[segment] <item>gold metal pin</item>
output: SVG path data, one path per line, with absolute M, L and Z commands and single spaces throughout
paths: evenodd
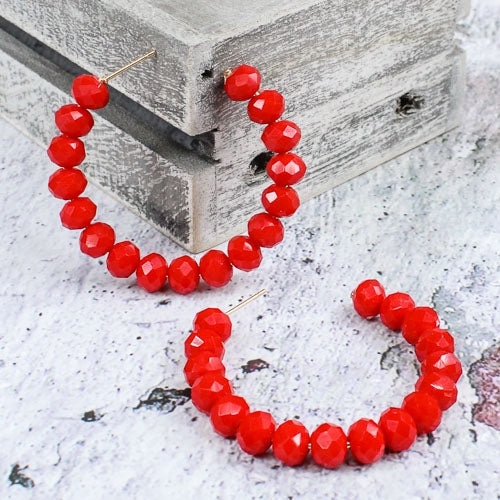
M 151 51 L 117 70 L 104 77 L 100 78 L 100 81 L 106 83 L 110 80 L 120 75 L 124 72 L 143 61 L 149 58 L 157 55 L 156 49 L 152 49 Z
M 247 305 L 251 302 L 264 295 L 267 293 L 267 290 L 263 289 L 258 292 L 245 300 L 227 311 L 226 314 L 230 315 L 231 314 L 239 310 Z

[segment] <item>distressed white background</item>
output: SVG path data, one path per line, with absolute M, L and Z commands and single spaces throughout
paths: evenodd
M 219 291 L 206 289 L 185 298 L 166 292 L 149 296 L 128 280 L 118 281 L 107 274 L 103 263 L 79 254 L 76 233 L 60 229 L 58 215 L 61 203 L 48 195 L 45 182 L 52 168 L 44 153 L 7 124 L 0 121 L 1 300 L 0 305 L 0 498 L 26 499 L 185 498 L 469 498 L 494 499 L 499 493 L 500 396 L 499 291 L 500 128 L 498 123 L 500 55 L 498 43 L 500 6 L 497 0 L 476 1 L 471 16 L 461 25 L 460 34 L 468 54 L 468 98 L 462 127 L 305 204 L 287 226 L 285 243 L 266 253 L 260 270 L 250 274 L 238 273 L 231 285 Z M 180 390 L 184 390 L 182 345 L 195 312 L 210 305 L 226 308 L 265 286 L 270 294 L 234 316 L 234 334 L 227 346 L 228 375 L 253 408 L 271 410 L 278 421 L 297 416 L 311 429 L 326 419 L 346 426 L 359 417 L 376 417 L 389 405 L 398 405 L 417 379 L 414 356 L 397 335 L 376 323 L 366 323 L 353 313 L 348 294 L 359 281 L 377 276 L 389 291 L 409 291 L 420 305 L 433 305 L 456 339 L 457 352 L 465 367 L 459 386 L 459 402 L 444 415 L 442 426 L 431 436 L 422 436 L 408 453 L 387 456 L 371 467 L 361 467 L 353 461 L 333 472 L 311 465 L 292 469 L 279 466 L 272 456 L 254 459 L 241 453 L 236 443 L 217 437 Z M 181 250 L 93 187 L 89 189 L 104 219 L 114 224 L 119 238 L 133 238 L 144 252 L 161 251 L 170 259 Z M 153 405 L 148 397 L 155 388 L 163 389 L 161 401 Z M 248 360 L 262 359 L 260 370 L 246 370 Z

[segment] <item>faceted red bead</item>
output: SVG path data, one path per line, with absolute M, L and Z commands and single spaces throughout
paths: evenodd
M 196 380 L 196 379 L 207 373 L 217 373 L 223 376 L 225 373 L 225 368 L 220 358 L 209 351 L 202 351 L 192 357 L 188 358 L 184 368 L 184 372 L 186 380 L 191 387 Z
M 396 331 L 400 329 L 406 314 L 415 307 L 413 299 L 407 294 L 399 292 L 397 292 L 387 296 L 382 302 L 379 313 L 382 323 L 389 328 Z
M 261 81 L 261 75 L 257 69 L 248 65 L 240 65 L 232 71 L 230 75 L 226 79 L 224 86 L 224 88 L 229 98 L 235 101 L 243 101 L 252 98 L 259 89 Z
M 453 380 L 446 376 L 435 372 L 429 372 L 420 377 L 415 386 L 415 390 L 428 393 L 436 399 L 440 407 L 443 411 L 452 406 L 457 401 L 457 389 Z
M 286 465 L 293 466 L 301 464 L 305 459 L 308 453 L 309 442 L 310 438 L 306 427 L 298 421 L 294 420 L 288 420 L 283 423 L 275 430 L 272 441 L 274 456 Z
M 107 259 L 107 268 L 111 275 L 118 278 L 126 278 L 132 275 L 136 270 L 140 260 L 140 252 L 136 245 L 129 241 L 121 241 L 123 242 L 116 243 L 109 252 Z
M 299 127 L 295 123 L 288 120 L 281 120 L 267 125 L 262 134 L 261 138 L 268 150 L 277 153 L 285 153 L 291 150 L 299 143 L 301 136 L 301 132 Z
M 323 423 L 311 435 L 311 454 L 314 461 L 321 466 L 330 469 L 334 469 L 338 467 L 345 461 L 348 451 L 347 442 L 347 438 L 341 427 L 327 423 Z
M 267 164 L 266 170 L 269 177 L 278 185 L 285 186 L 292 185 L 300 181 L 304 176 L 306 172 L 306 166 L 303 160 L 296 154 L 288 152 L 275 155 L 271 158 Z
M 186 294 L 190 293 L 196 289 L 200 280 L 199 269 L 198 265 L 194 259 L 188 256 L 182 256 L 171 261 L 168 271 L 168 279 L 170 287 L 176 292 L 182 294 Z
M 88 226 L 96 215 L 97 207 L 89 198 L 84 197 L 80 198 L 76 198 L 66 203 L 60 212 L 60 218 L 63 226 L 69 229 L 82 229 Z
M 193 322 L 193 330 L 196 331 L 207 329 L 212 331 L 218 334 L 223 342 L 224 342 L 230 337 L 232 329 L 232 323 L 228 315 L 219 309 L 217 308 L 207 308 L 197 313 Z
M 262 203 L 266 211 L 273 216 L 278 217 L 285 217 L 293 215 L 296 212 L 300 205 L 300 200 L 296 191 L 291 187 L 287 187 L 275 185 L 271 185 L 265 189 L 262 194 Z
M 454 352 L 454 339 L 448 331 L 436 327 L 435 329 L 429 330 L 423 333 L 419 339 L 415 347 L 415 352 L 418 360 L 422 362 L 427 356 L 433 352 L 437 351 Z
M 71 93 L 79 105 L 88 109 L 99 109 L 105 107 L 109 100 L 109 94 L 107 85 L 96 77 L 92 75 L 84 74 L 75 78 L 72 85 Z
M 250 271 L 259 267 L 262 260 L 262 254 L 259 245 L 246 236 L 236 236 L 229 240 L 227 252 L 232 265 L 243 271 Z
M 434 372 L 449 377 L 452 381 L 456 383 L 462 375 L 462 367 L 460 362 L 456 356 L 452 352 L 438 351 L 434 351 L 426 357 L 421 366 L 422 375 L 424 375 L 430 372 Z
M 229 395 L 221 398 L 212 406 L 210 413 L 210 417 L 212 425 L 215 431 L 220 435 L 227 438 L 235 437 L 239 426 L 244 417 L 249 414 L 249 407 L 244 398 L 234 395 Z
M 221 287 L 227 284 L 231 279 L 233 275 L 233 267 L 229 259 L 225 253 L 219 250 L 211 250 L 201 257 L 199 265 L 201 277 L 210 287 Z
M 357 421 L 350 426 L 348 433 L 348 440 L 350 444 L 350 450 L 354 457 L 360 462 L 364 464 L 374 463 L 381 458 L 384 453 L 385 447 L 384 435 L 378 425 L 372 420 L 364 418 Z
M 48 187 L 53 196 L 60 199 L 71 200 L 78 197 L 85 189 L 87 185 L 87 181 L 83 172 L 75 168 L 71 169 L 67 169 L 61 168 L 54 172 L 49 178 Z
M 195 407 L 200 411 L 210 415 L 210 411 L 214 404 L 222 398 L 231 394 L 232 392 L 232 388 L 230 383 L 223 375 L 218 372 L 209 372 L 197 378 L 191 389 L 191 399 Z
M 242 419 L 237 431 L 237 440 L 242 450 L 251 455 L 260 455 L 267 451 L 271 444 L 276 425 L 275 421 L 270 413 L 259 411 L 249 413 L 249 414 Z
M 249 101 L 247 111 L 248 111 L 248 115 L 251 121 L 261 124 L 269 124 L 279 119 L 285 110 L 285 101 L 283 96 L 275 90 L 265 90 L 256 95 Z
M 138 285 L 149 292 L 154 292 L 160 290 L 164 285 L 166 281 L 168 270 L 168 266 L 164 257 L 156 253 L 152 253 L 140 259 L 136 272 L 136 277 Z
M 225 350 L 224 345 L 219 335 L 212 330 L 202 329 L 203 330 L 194 331 L 189 335 L 184 344 L 186 358 L 190 358 L 195 356 L 201 352 L 207 352 L 221 359 L 223 358 Z
M 64 134 L 70 137 L 79 137 L 87 135 L 94 125 L 94 121 L 90 111 L 75 104 L 69 104 L 61 107 L 55 113 L 55 123 L 59 130 Z
M 64 135 L 60 135 L 53 138 L 47 150 L 47 153 L 51 161 L 60 166 L 66 168 L 71 168 L 80 165 L 83 161 L 85 157 L 85 149 L 84 144 L 80 139 L 69 137 Z
M 406 396 L 403 401 L 402 405 L 402 409 L 409 413 L 415 422 L 418 434 L 426 434 L 435 430 L 439 425 L 441 421 L 442 411 L 436 399 L 432 396 L 424 392 L 416 391 Z
M 411 415 L 406 411 L 400 408 L 391 407 L 383 412 L 379 421 L 379 426 L 384 436 L 386 447 L 393 452 L 399 452 L 409 449 L 416 439 L 417 431 L 416 425 Z
M 113 246 L 115 241 L 115 233 L 112 227 L 106 223 L 98 222 L 90 225 L 81 232 L 79 241 L 81 252 L 95 258 L 97 258 L 102 256 L 109 252 Z
M 381 284 L 377 280 L 371 279 L 370 280 L 366 280 L 359 284 L 352 294 L 353 306 L 357 313 L 362 317 L 367 319 L 371 319 L 378 315 L 383 301 L 385 297 L 385 291 Z
M 260 213 L 251 217 L 248 223 L 248 233 L 250 238 L 261 247 L 271 248 L 282 241 L 284 237 L 284 228 L 280 220 L 266 213 Z
M 407 313 L 401 326 L 402 334 L 408 343 L 415 345 L 422 334 L 427 330 L 439 327 L 439 319 L 435 310 L 429 307 L 416 307 Z

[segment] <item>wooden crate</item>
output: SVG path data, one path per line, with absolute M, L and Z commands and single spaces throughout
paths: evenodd
M 0 113 L 45 146 L 55 132 L 51 113 L 67 100 L 72 78 L 82 71 L 103 75 L 155 46 L 159 56 L 113 81 L 112 104 L 97 115 L 95 128 L 86 140 L 88 155 L 84 168 L 92 179 L 187 249 L 198 252 L 245 230 L 246 219 L 260 206 L 260 193 L 266 182 L 260 137 L 261 127 L 248 121 L 243 104 L 230 102 L 221 91 L 223 70 L 244 62 L 258 66 L 263 75 L 263 87 L 279 89 L 287 99 L 286 117 L 297 121 L 304 133 L 298 151 L 309 165 L 308 177 L 297 187 L 303 202 L 456 126 L 464 93 L 464 58 L 454 39 L 456 21 L 468 11 L 467 3 L 457 0 L 328 0 L 257 0 L 253 2 L 182 0 L 110 0 L 13 2 L 0 0 L 3 18 L 0 23 L 0 72 L 5 79 L 0 91 Z

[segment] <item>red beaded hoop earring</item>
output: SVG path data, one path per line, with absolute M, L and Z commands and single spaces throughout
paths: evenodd
M 251 411 L 245 399 L 234 394 L 230 381 L 225 376 L 225 368 L 222 362 L 225 341 L 230 337 L 232 326 L 229 314 L 265 292 L 260 292 L 227 313 L 211 308 L 199 312 L 194 319 L 193 331 L 185 341 L 185 353 L 187 360 L 184 369 L 186 379 L 191 388 L 191 399 L 196 408 L 209 416 L 215 432 L 226 438 L 236 437 L 242 450 L 251 455 L 262 455 L 271 445 L 275 457 L 286 465 L 292 466 L 302 464 L 310 451 L 313 460 L 320 466 L 333 469 L 341 465 L 350 453 L 359 463 L 368 464 L 378 461 L 386 451 L 397 452 L 407 450 L 415 441 L 417 434 L 431 433 L 441 423 L 441 414 L 455 403 L 457 398 L 456 384 L 462 373 L 462 367 L 454 352 L 454 339 L 448 332 L 439 328 L 439 321 L 436 311 L 427 307 L 415 307 L 411 298 L 406 294 L 395 293 L 386 297 L 383 288 L 377 280 L 368 280 L 361 283 L 352 294 L 354 308 L 364 318 L 371 319 L 380 314 L 381 321 L 395 331 L 401 329 L 404 338 L 415 347 L 415 352 L 421 364 L 421 375 L 415 386 L 415 391 L 405 397 L 400 407 L 390 407 L 381 414 L 378 424 L 373 420 L 364 418 L 352 423 L 346 435 L 339 425 L 324 422 L 310 435 L 303 424 L 295 420 L 288 420 L 278 426 L 270 413 L 263 411 Z
M 229 240 L 226 254 L 219 250 L 210 250 L 202 256 L 198 264 L 192 257 L 185 255 L 172 260 L 169 265 L 164 257 L 158 253 L 151 253 L 141 258 L 139 248 L 129 240 L 116 243 L 114 228 L 103 222 L 93 222 L 97 209 L 96 205 L 90 198 L 82 196 L 88 182 L 82 171 L 75 168 L 82 163 L 86 156 L 84 144 L 80 138 L 89 133 L 95 123 L 89 111 L 104 108 L 109 100 L 107 82 L 143 60 L 156 55 L 156 50 L 152 51 L 102 79 L 92 75 L 80 75 L 73 81 L 72 94 L 77 104 L 64 105 L 55 112 L 55 124 L 62 134 L 53 138 L 47 150 L 49 158 L 61 168 L 50 176 L 48 186 L 53 196 L 67 201 L 60 213 L 62 225 L 71 230 L 82 230 L 79 241 L 81 252 L 95 258 L 107 255 L 107 268 L 112 275 L 118 278 L 126 278 L 136 273 L 137 283 L 148 292 L 155 292 L 162 288 L 168 280 L 170 286 L 176 293 L 187 294 L 197 289 L 201 277 L 211 287 L 221 287 L 229 283 L 233 275 L 233 266 L 246 272 L 258 268 L 262 260 L 262 247 L 269 248 L 281 242 L 284 236 L 284 229 L 280 218 L 293 215 L 300 205 L 299 195 L 291 186 L 300 181 L 305 175 L 306 165 L 300 157 L 290 151 L 298 144 L 302 133 L 296 124 L 288 120 L 280 120 L 285 108 L 284 97 L 275 90 L 264 90 L 259 93 L 261 78 L 259 71 L 251 66 L 243 65 L 224 73 L 224 90 L 233 101 L 249 101 L 247 108 L 249 119 L 257 123 L 266 125 L 262 134 L 262 140 L 267 149 L 276 154 L 268 161 L 266 172 L 274 183 L 263 190 L 261 201 L 265 211 L 252 216 L 248 222 L 248 235 L 236 236 Z

